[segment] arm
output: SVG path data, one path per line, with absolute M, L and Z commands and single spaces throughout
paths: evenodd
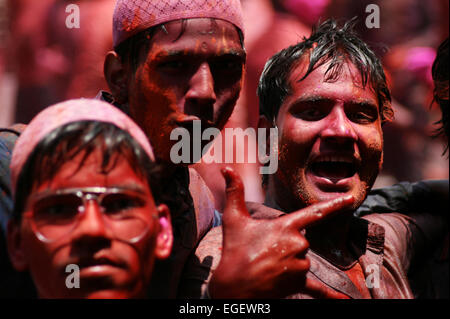
M 407 215 L 413 212 L 437 212 L 445 214 L 449 211 L 449 180 L 426 180 L 414 183 L 403 182 L 389 187 L 372 190 L 369 194 L 365 201 L 360 207 L 355 214 L 358 216 L 364 216 L 371 213 L 384 213 L 399 212 Z M 445 216 L 448 220 L 448 215 Z
M 282 298 L 300 292 L 304 293 L 317 298 L 347 298 L 347 296 L 333 290 L 316 280 L 305 276 L 309 270 L 310 263 L 306 256 L 309 244 L 300 230 L 331 214 L 349 207 L 354 201 L 353 197 L 343 198 L 310 206 L 299 211 L 274 219 L 255 219 L 251 218 L 244 201 L 244 191 L 243 184 L 238 175 L 231 169 L 227 169 L 222 172 L 226 180 L 226 190 L 227 200 L 223 216 L 223 226 L 215 228 L 208 234 L 200 244 L 194 261 L 199 271 L 191 273 L 187 278 L 198 282 L 193 290 L 198 294 L 207 290 L 210 298 Z
M 24 127 L 23 125 L 16 125 L 11 128 L 0 128 L 0 227 L 1 225 L 0 232 L 6 233 L 6 225 L 8 220 L 12 213 L 13 206 L 13 202 L 10 183 L 10 169 L 9 167 L 14 146 L 17 139 Z

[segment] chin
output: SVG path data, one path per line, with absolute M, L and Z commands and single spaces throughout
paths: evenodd
M 342 197 L 349 195 L 353 195 L 355 200 L 351 207 L 351 210 L 355 210 L 361 205 L 364 200 L 366 196 L 366 192 L 365 188 L 352 188 L 345 191 L 325 191 L 313 186 L 310 186 L 307 192 L 303 190 L 298 193 L 300 202 L 304 203 L 308 206 L 321 202 L 333 200 L 337 198 Z

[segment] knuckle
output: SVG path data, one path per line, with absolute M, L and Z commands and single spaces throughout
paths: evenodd
M 312 217 L 322 217 L 323 215 L 323 208 L 320 206 L 313 206 L 309 212 L 309 215 Z
M 304 251 L 309 249 L 309 245 L 310 246 L 308 241 L 302 236 L 300 236 L 299 245 L 301 251 Z

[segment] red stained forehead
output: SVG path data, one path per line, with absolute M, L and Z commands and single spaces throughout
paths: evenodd
M 327 62 L 317 67 L 303 79 L 308 69 L 309 63 L 309 55 L 307 54 L 295 65 L 289 77 L 289 84 L 295 98 L 325 94 L 331 98 L 337 99 L 346 97 L 353 100 L 368 101 L 378 106 L 378 100 L 374 90 L 369 83 L 363 83 L 360 72 L 355 65 L 348 61 L 343 63 L 335 69 L 329 67 L 331 62 Z
M 152 50 L 155 55 L 179 55 L 181 51 L 187 54 L 204 52 L 211 48 L 211 54 L 231 53 L 243 55 L 245 54 L 237 28 L 229 22 L 215 19 L 190 19 L 183 21 L 176 21 L 170 22 L 165 25 L 154 34 L 151 40 L 152 46 Z

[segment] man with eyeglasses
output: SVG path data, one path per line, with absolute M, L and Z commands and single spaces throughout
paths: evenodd
M 15 146 L 11 163 L 11 177 L 14 196 L 14 212 L 8 227 L 8 248 L 11 261 L 16 270 L 29 272 L 34 283 L 38 298 L 146 298 L 155 259 L 164 259 L 170 255 L 173 240 L 169 209 L 158 201 L 162 199 L 164 190 L 160 185 L 159 171 L 155 165 L 153 151 L 144 133 L 123 113 L 107 103 L 94 100 L 71 100 L 48 108 L 39 114 L 24 131 Z

